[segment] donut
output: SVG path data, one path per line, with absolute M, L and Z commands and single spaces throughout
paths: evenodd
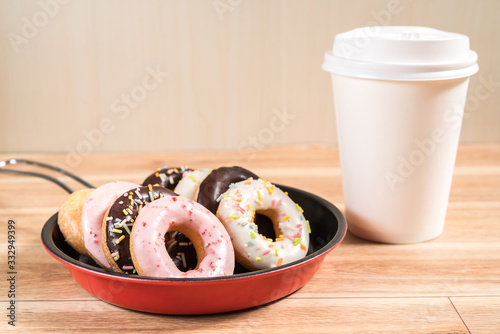
M 249 270 L 255 270 L 271 268 L 292 262 L 303 258 L 307 253 L 309 245 L 309 225 L 304 216 L 301 207 L 290 199 L 287 194 L 277 187 L 269 182 L 261 179 L 256 180 L 250 179 L 232 184 L 229 189 L 225 192 L 220 200 L 217 216 L 223 224 L 231 237 L 235 251 L 236 261 Z M 278 237 L 273 240 L 259 233 L 259 229 L 254 220 L 256 212 L 262 214 L 270 218 L 273 223 L 275 233 Z
M 82 210 L 84 204 L 89 195 L 94 189 L 83 189 L 71 193 L 63 202 L 60 206 L 58 213 L 58 226 L 66 241 L 72 248 L 80 254 L 89 257 L 89 255 L 85 247 L 81 224 Z
M 184 278 L 225 276 L 232 275 L 234 271 L 234 249 L 228 234 L 217 217 L 201 205 L 187 198 L 175 196 L 161 198 L 146 205 L 141 211 L 133 227 L 131 235 L 131 254 L 134 265 L 139 275 L 157 277 L 175 277 Z M 174 264 L 166 249 L 164 235 L 170 231 L 177 231 L 187 236 L 196 250 L 198 262 L 194 269 L 184 272 L 180 271 Z
M 199 185 L 196 199 L 198 203 L 202 204 L 204 206 L 214 214 L 216 214 L 219 203 L 217 200 L 222 194 L 228 190 L 230 184 L 246 180 L 250 178 L 258 179 L 258 176 L 248 170 L 234 165 L 233 167 L 221 167 L 213 170 Z
M 95 189 L 88 197 L 83 205 L 81 219 L 82 232 L 84 240 L 84 244 L 89 256 L 100 266 L 107 269 L 112 269 L 104 255 L 101 232 L 103 219 L 110 205 L 121 195 L 130 189 L 140 186 L 134 183 L 121 181 L 114 181 L 103 185 Z
M 174 190 L 174 192 L 186 198 L 194 200 L 197 189 L 201 182 L 210 174 L 212 170 L 207 168 L 200 168 L 195 170 L 189 171 L 189 170 L 184 172 L 182 178 L 177 185 Z
M 175 231 L 170 231 L 165 236 L 165 244 L 167 248 L 168 253 L 176 267 L 181 271 L 185 272 L 192 269 L 196 268 L 198 261 L 196 251 L 194 247 L 192 242 L 183 234 L 179 232 Z
M 157 185 L 162 186 L 170 190 L 174 190 L 178 183 L 182 178 L 185 171 L 191 171 L 193 170 L 185 167 L 162 167 L 155 170 L 155 172 L 150 175 L 143 181 L 142 185 L 144 186 L 153 185 Z
M 101 233 L 104 254 L 109 264 L 114 271 L 129 274 L 135 274 L 135 269 L 130 254 L 130 235 L 132 227 L 138 214 L 146 204 L 151 202 L 164 196 L 176 196 L 174 192 L 162 186 L 154 186 L 149 185 L 134 188 L 125 192 L 112 203 L 104 216 Z

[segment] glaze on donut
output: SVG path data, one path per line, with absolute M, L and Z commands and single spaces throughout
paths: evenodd
M 177 185 L 174 190 L 174 192 L 184 197 L 194 200 L 197 189 L 201 182 L 210 174 L 212 170 L 207 168 L 200 168 L 193 171 L 188 171 L 190 170 L 184 172 L 182 178 Z
M 155 172 L 150 175 L 144 180 L 142 184 L 144 186 L 153 185 L 158 185 L 166 188 L 170 190 L 174 190 L 177 185 L 182 178 L 183 174 L 187 171 L 191 171 L 193 170 L 185 167 L 163 167 L 155 170 Z
M 309 225 L 302 213 L 303 211 L 298 204 L 294 203 L 282 190 L 267 181 L 261 179 L 255 180 L 248 179 L 231 185 L 229 190 L 225 192 L 221 198 L 217 216 L 223 224 L 231 237 L 235 251 L 236 260 L 248 270 L 257 270 L 275 267 L 301 259 L 307 254 L 309 243 Z M 277 238 L 273 240 L 259 233 L 258 225 L 254 221 L 256 212 L 262 214 L 270 218 L 273 224 Z
M 114 181 L 103 185 L 97 188 L 88 196 L 82 209 L 82 221 L 81 221 L 85 247 L 93 260 L 100 266 L 111 270 L 111 268 L 104 254 L 102 242 L 102 223 L 106 212 L 115 199 L 132 188 L 140 186 L 134 183 L 121 181 Z
M 102 224 L 102 242 L 105 256 L 109 264 L 114 271 L 129 274 L 135 274 L 135 270 L 130 253 L 130 234 L 134 223 L 137 216 L 146 204 L 165 196 L 177 196 L 174 192 L 164 187 L 150 185 L 135 188 L 127 191 L 120 196 L 111 204 Z
M 133 227 L 131 238 L 131 252 L 134 265 L 140 275 L 159 277 L 179 277 L 183 278 L 200 277 L 208 277 L 232 275 L 234 271 L 234 250 L 229 236 L 217 217 L 201 205 L 187 198 L 173 196 L 171 197 L 164 197 L 146 205 L 141 211 Z M 177 269 L 167 251 L 165 244 L 165 233 L 173 230 L 183 233 L 192 241 L 198 256 L 198 262 L 195 269 L 184 272 Z
M 231 167 L 222 167 L 215 169 L 200 183 L 197 196 L 197 202 L 204 206 L 214 214 L 216 214 L 219 203 L 217 200 L 220 196 L 228 190 L 230 184 L 249 179 L 249 178 L 258 179 L 258 176 L 246 169 L 236 166 Z

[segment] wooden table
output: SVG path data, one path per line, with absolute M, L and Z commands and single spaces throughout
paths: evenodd
M 95 298 L 82 289 L 71 277 L 66 267 L 49 256 L 42 247 L 39 233 L 46 220 L 55 212 L 66 194 L 62 189 L 44 180 L 27 177 L 0 175 L 1 268 L 0 289 L 1 312 L 0 331 L 14 330 L 37 333 L 46 332 L 107 332 L 168 331 L 199 333 L 272 333 L 276 332 L 347 333 L 500 333 L 500 145 L 461 146 L 458 155 L 444 234 L 433 241 L 408 245 L 387 245 L 368 242 L 348 234 L 342 244 L 327 256 L 320 270 L 302 289 L 286 298 L 261 307 L 225 314 L 201 316 L 165 316 L 140 313 L 112 306 Z M 224 165 L 239 164 L 274 182 L 293 186 L 318 194 L 343 209 L 340 173 L 337 148 L 327 146 L 293 146 L 245 152 L 213 152 L 93 154 L 81 157 L 80 161 L 64 154 L 0 154 L 0 161 L 13 157 L 30 159 L 66 167 L 96 185 L 113 180 L 140 182 L 158 166 L 188 165 L 192 167 L 215 167 Z M 8 297 L 10 288 L 7 262 L 7 231 L 9 219 L 16 222 L 16 261 L 15 298 Z M 8 325 L 9 303 L 15 299 L 15 328 Z

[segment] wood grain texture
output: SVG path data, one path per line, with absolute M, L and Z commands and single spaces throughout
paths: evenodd
M 131 332 L 138 329 L 147 332 L 174 331 L 178 333 L 231 333 L 235 334 L 258 333 L 288 333 L 292 331 L 296 333 L 396 333 L 400 332 L 411 333 L 451 333 L 464 334 L 469 332 L 447 298 L 391 298 L 365 299 L 361 298 L 343 299 L 291 299 L 291 298 L 246 311 L 195 317 L 173 316 L 164 316 L 136 313 L 129 314 L 127 318 L 123 317 L 123 310 L 102 302 L 88 301 L 69 301 L 49 307 L 43 302 L 19 302 L 20 316 L 24 321 L 18 328 L 39 333 L 52 332 L 102 333 L 104 329 L 113 332 Z M 62 318 L 68 319 L 68 322 L 60 322 Z M 370 324 L 368 328 L 361 324 Z
M 366 25 L 422 25 L 465 34 L 470 37 L 472 49 L 479 54 L 480 72 L 471 78 L 461 139 L 463 143 L 480 142 L 500 142 L 499 84 L 500 67 L 496 66 L 500 55 L 500 22 L 497 18 L 500 2 L 492 0 L 357 0 L 353 1 L 333 0 L 267 0 L 263 1 L 223 0 L 149 0 L 145 1 L 121 0 L 100 1 L 22 0 L 0 2 L 0 140 L 0 152 L 76 152 L 81 153 L 107 151 L 191 150 L 257 148 L 270 145 L 310 143 L 335 144 L 337 140 L 330 77 L 321 67 L 325 51 L 331 48 L 335 34 Z
M 473 297 L 452 297 L 451 300 L 467 326 L 471 333 L 482 333 L 486 334 L 489 333 L 493 334 L 498 332 L 500 328 L 500 317 L 497 316 L 500 314 L 500 296 L 485 298 Z
M 40 231 L 46 220 L 55 212 L 67 193 L 47 181 L 24 177 L 0 175 L 0 235 L 6 236 L 8 219 L 16 220 L 18 275 L 16 290 L 17 329 L 22 332 L 122 332 L 132 331 L 159 332 L 169 328 L 179 332 L 222 333 L 251 333 L 288 332 L 351 333 L 496 333 L 500 327 L 498 320 L 500 289 L 500 145 L 462 145 L 459 149 L 444 233 L 432 241 L 409 245 L 388 245 L 369 242 L 348 234 L 342 244 L 326 257 L 319 271 L 302 289 L 282 300 L 253 309 L 217 315 L 201 316 L 161 316 L 130 311 L 101 302 L 77 285 L 64 265 L 53 259 L 40 244 Z M 301 188 L 319 195 L 343 209 L 338 150 L 330 145 L 272 147 L 257 151 L 251 159 L 240 160 L 241 164 L 269 180 Z M 231 164 L 238 155 L 238 151 L 199 152 L 92 154 L 70 169 L 96 185 L 117 179 L 140 182 L 155 168 L 165 165 L 189 165 L 193 167 L 214 167 Z M 67 156 L 63 154 L 15 154 L 25 158 L 63 165 Z M 0 308 L 7 309 L 9 283 L 2 279 L 0 283 Z M 5 266 L 8 254 L 0 251 L 0 263 Z M 0 331 L 11 329 L 4 319 L 0 323 Z M 7 243 L 5 237 L 0 242 L 0 249 L 6 249 Z M 0 154 L 0 160 L 7 159 L 12 155 Z

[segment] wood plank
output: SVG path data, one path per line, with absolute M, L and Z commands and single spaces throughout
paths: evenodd
M 216 315 L 194 316 L 168 316 L 126 312 L 122 309 L 99 301 L 67 301 L 63 303 L 31 302 L 18 302 L 18 329 L 34 331 L 38 333 L 52 332 L 101 333 L 105 331 L 122 332 L 135 331 L 158 332 L 167 330 L 179 333 L 279 333 L 290 332 L 303 333 L 307 332 L 322 333 L 421 333 L 425 332 L 440 333 L 469 333 L 448 298 L 354 298 L 340 299 L 285 299 L 263 306 L 247 310 Z
M 496 334 L 500 332 L 500 296 L 492 297 L 454 297 L 450 298 L 454 306 L 457 310 L 471 333 Z

